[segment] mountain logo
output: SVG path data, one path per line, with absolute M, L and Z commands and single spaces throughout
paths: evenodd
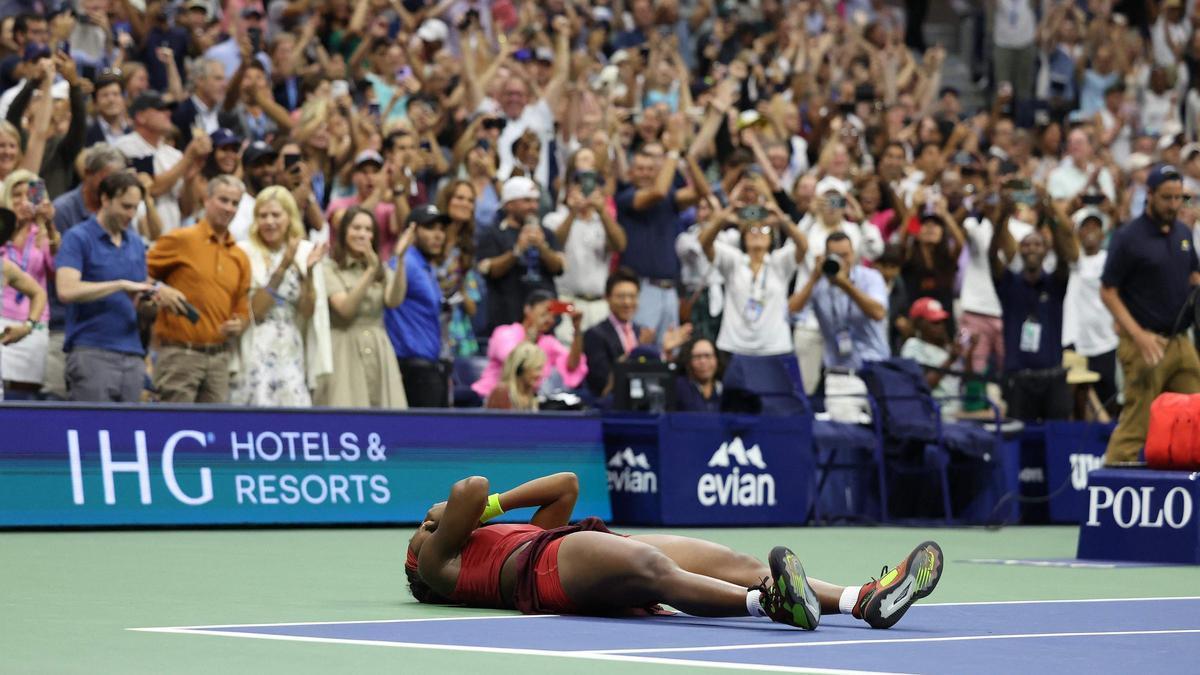
M 607 472 L 609 491 L 613 493 L 644 494 L 657 494 L 657 475 L 651 467 L 645 453 L 635 453 L 632 448 L 627 447 L 622 451 L 615 453 L 607 463 Z
M 701 505 L 708 507 L 719 505 L 758 507 L 776 505 L 774 477 L 766 472 L 767 467 L 760 446 L 755 444 L 748 448 L 740 437 L 735 436 L 732 440 L 722 443 L 709 459 L 707 466 L 711 469 L 719 469 L 723 471 L 703 474 L 697 483 L 697 498 Z

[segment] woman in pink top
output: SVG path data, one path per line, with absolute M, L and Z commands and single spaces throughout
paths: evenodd
M 559 314 L 552 311 L 557 301 L 551 292 L 539 289 L 532 292 L 525 301 L 523 322 L 500 326 L 493 331 L 488 346 L 488 364 L 479 380 L 471 388 L 485 401 L 499 381 L 504 363 L 510 353 L 523 341 L 535 343 L 547 356 L 542 371 L 541 390 L 562 391 L 577 389 L 583 382 L 587 373 L 586 359 L 582 352 L 582 339 L 583 331 L 579 330 L 582 314 L 576 310 L 569 314 L 575 326 L 574 338 L 569 349 L 553 336 L 552 332 Z
M 19 169 L 5 179 L 0 190 L 0 205 L 13 211 L 16 216 L 16 227 L 12 237 L 2 248 L 3 257 L 35 280 L 38 286 L 45 292 L 49 276 L 54 273 L 54 256 L 62 239 L 53 224 L 54 210 L 42 180 L 30 171 Z M 36 319 L 31 332 L 26 338 L 4 345 L 0 353 L 0 374 L 3 378 L 6 399 L 32 398 L 42 385 L 48 341 L 49 310 L 47 305 Z M 0 311 L 0 329 L 8 333 L 10 328 L 25 327 L 30 317 L 31 297 L 6 284 L 3 290 Z

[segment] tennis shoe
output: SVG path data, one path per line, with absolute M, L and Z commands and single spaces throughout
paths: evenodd
M 865 620 L 872 628 L 889 628 L 901 619 L 911 605 L 930 594 L 938 584 L 943 567 L 943 555 L 939 545 L 931 540 L 919 545 L 903 560 L 890 570 L 885 566 L 878 580 L 873 579 L 861 589 L 853 611 L 853 616 Z
M 820 619 L 820 608 L 818 599 L 808 582 L 799 558 L 788 548 L 780 546 L 773 549 L 768 557 L 773 580 L 772 584 L 768 587 L 765 580 L 759 587 L 762 592 L 760 603 L 764 611 L 773 621 L 807 630 L 816 630 Z

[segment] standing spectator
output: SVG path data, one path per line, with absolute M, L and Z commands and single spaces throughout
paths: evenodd
M 794 312 L 801 311 L 811 300 L 824 341 L 824 364 L 826 368 L 859 369 L 864 362 L 882 360 L 891 357 L 887 341 L 887 288 L 879 271 L 860 265 L 848 235 L 836 231 L 826 240 L 826 254 L 818 257 L 804 287 L 789 300 L 789 309 Z
M 572 157 L 565 181 L 565 204 L 543 218 L 543 225 L 554 232 L 564 251 L 564 272 L 556 283 L 561 298 L 583 313 L 582 330 L 586 331 L 603 320 L 608 311 L 604 290 L 612 255 L 623 253 L 627 243 L 625 232 L 609 212 L 604 187 L 607 181 L 596 169 L 595 156 L 591 148 L 583 148 Z M 557 336 L 566 343 L 573 337 L 562 322 Z
M 210 58 L 204 58 L 196 61 L 190 69 L 190 79 L 193 89 L 192 95 L 177 105 L 170 117 L 179 134 L 179 146 L 185 146 L 191 142 L 194 130 L 200 130 L 205 134 L 212 134 L 221 128 L 241 128 L 237 116 L 223 109 L 227 91 L 228 82 L 221 62 Z
M 36 318 L 44 313 L 46 300 L 44 289 L 28 274 L 12 261 L 6 258 L 2 264 L 3 268 L 0 274 L 0 284 L 3 288 L 6 298 L 12 290 L 28 298 L 28 312 L 23 320 L 19 322 L 5 320 L 3 330 L 0 334 L 0 346 L 4 359 L 8 360 L 10 351 L 19 350 L 21 342 L 30 339 L 30 335 L 40 328 L 44 330 L 44 324 Z M 0 207 L 0 241 L 7 245 L 17 225 L 17 218 L 14 212 L 6 208 Z M 7 380 L 5 386 L 4 398 L 13 399 L 28 399 L 19 388 L 10 393 Z M 22 371 L 28 365 L 17 362 L 14 367 Z M 9 370 L 5 368 L 4 377 L 9 378 Z
M 1101 298 L 1120 328 L 1117 356 L 1123 370 L 1125 401 L 1117 427 L 1110 438 L 1105 460 L 1108 465 L 1136 461 L 1146 438 L 1151 403 L 1161 392 L 1200 393 L 1200 358 L 1185 333 L 1190 322 L 1180 320 L 1189 304 L 1189 293 L 1200 281 L 1200 269 L 1190 230 L 1177 219 L 1182 200 L 1182 177 L 1174 167 L 1162 164 L 1152 170 L 1147 180 L 1149 195 L 1146 213 L 1116 230 L 1110 243 L 1101 283 Z
M 333 370 L 314 397 L 315 404 L 324 406 L 399 409 L 407 409 L 407 400 L 399 368 L 383 322 L 383 309 L 398 307 L 406 295 L 407 272 L 399 267 L 394 271 L 381 262 L 378 255 L 379 227 L 370 211 L 351 206 L 336 229 L 337 237 L 332 259 L 326 262 L 324 272 L 329 298 L 333 352 Z M 411 240 L 411 229 L 398 241 L 397 252 L 405 252 Z
M 724 213 L 724 217 L 714 218 L 700 234 L 700 242 L 705 254 L 723 278 L 725 290 L 723 321 L 716 343 L 720 350 L 735 354 L 760 356 L 790 353 L 792 349 L 787 321 L 788 283 L 807 254 L 807 239 L 777 207 L 752 204 Z M 717 234 L 726 222 L 733 222 L 742 233 L 741 251 L 717 240 Z M 772 250 L 781 235 L 786 236 L 787 242 Z
M 676 238 L 675 249 L 680 262 L 681 284 L 684 295 L 681 301 L 684 308 L 681 314 L 693 327 L 693 337 L 704 337 L 714 342 L 720 329 L 724 305 L 724 290 L 721 276 L 708 259 L 700 243 L 699 235 L 713 218 L 725 216 L 716 197 L 711 195 L 697 203 L 696 210 L 696 222 Z M 717 234 L 718 240 L 735 247 L 740 244 L 740 232 L 735 228 L 726 227 Z
M 502 206 L 505 216 L 497 226 L 484 229 L 479 238 L 480 271 L 487 278 L 487 322 L 489 333 L 498 327 L 520 322 L 524 314 L 525 299 L 535 290 L 543 290 L 553 296 L 555 287 L 553 277 L 562 273 L 564 268 L 562 249 L 554 233 L 537 223 L 539 189 L 531 179 L 517 176 L 506 180 L 502 190 Z
M 589 390 L 596 397 L 608 396 L 613 386 L 613 368 L 615 364 L 626 360 L 632 352 L 642 347 L 657 356 L 656 337 L 651 328 L 636 324 L 634 318 L 637 312 L 639 299 L 639 278 L 630 269 L 622 267 L 614 271 L 606 280 L 605 297 L 609 310 L 608 319 L 597 324 L 584 333 L 584 352 L 588 363 L 587 384 Z M 667 355 L 690 337 L 690 326 L 686 324 L 670 331 L 663 341 L 664 350 Z
M 1066 419 L 1070 416 L 1071 402 L 1062 362 L 1063 307 L 1070 267 L 1078 257 L 1077 241 L 1069 223 L 1044 196 L 1040 203 L 1041 220 L 1049 223 L 1058 265 L 1050 274 L 1043 267 L 1048 248 L 1041 230 L 1030 231 L 1017 243 L 1007 231 L 1007 220 L 1002 220 L 993 237 L 990 253 L 994 281 L 1002 310 L 1005 348 L 1004 365 L 1004 384 L 1008 416 L 1025 421 Z M 1009 269 L 1005 261 L 1016 256 L 1014 244 L 1018 244 L 1023 267 L 1020 274 Z
M 893 354 L 898 354 L 904 340 L 912 334 L 911 323 L 908 318 L 908 310 L 911 305 L 901 272 L 903 261 L 903 252 L 897 244 L 888 244 L 876 262 L 875 267 L 883 277 L 888 294 L 888 343 Z
M 1094 388 L 1100 400 L 1111 407 L 1116 395 L 1116 354 L 1119 341 L 1114 328 L 1114 319 L 1101 300 L 1101 277 L 1107 258 L 1107 251 L 1102 248 L 1108 233 L 1108 216 L 1095 207 L 1086 207 L 1073 214 L 1072 221 L 1076 228 L 1080 249 L 1079 258 L 1072 267 L 1064 301 L 1063 330 L 1063 347 L 1070 347 L 1088 359 L 1088 369 L 1099 374 L 1101 378 Z
M 139 95 L 129 107 L 134 123 L 134 132 L 121 137 L 113 145 L 121 151 L 139 173 L 146 173 L 154 179 L 149 192 L 155 199 L 163 234 L 176 230 L 182 223 L 184 215 L 191 213 L 194 199 L 189 190 L 185 191 L 185 176 L 189 170 L 198 170 L 211 151 L 211 142 L 206 134 L 193 138 L 182 153 L 167 142 L 167 136 L 175 131 L 169 113 L 170 107 L 156 91 L 148 91 Z
M 354 195 L 331 200 L 324 216 L 331 222 L 341 222 L 343 213 L 352 206 L 359 206 L 372 212 L 381 230 L 382 239 L 379 243 L 382 258 L 386 260 L 391 256 L 395 240 L 399 233 L 399 216 L 396 201 L 404 191 L 393 189 L 393 180 L 391 167 L 385 163 L 384 158 L 376 151 L 367 149 L 356 155 L 351 176 L 355 189 Z M 408 208 L 398 210 L 407 214 Z
M 251 279 L 250 261 L 227 230 L 244 190 L 241 180 L 224 174 L 209 181 L 203 217 L 197 224 L 165 234 L 157 240 L 146 256 L 149 275 L 181 291 L 194 308 L 192 318 L 160 313 L 154 330 L 161 344 L 155 368 L 155 384 L 162 401 L 173 403 L 225 403 L 229 402 L 231 342 L 242 334 L 250 320 L 248 302 Z
M 87 126 L 84 143 L 84 147 L 90 147 L 98 143 L 114 144 L 118 138 L 134 131 L 128 112 L 128 107 L 121 78 L 117 73 L 100 74 L 96 82 L 93 93 L 95 115 L 92 122 Z
M 261 192 L 255 200 L 254 219 L 247 241 L 237 243 L 250 262 L 251 278 L 249 307 L 252 319 L 240 338 L 235 383 L 230 401 L 236 405 L 311 407 L 310 383 L 332 370 L 332 354 L 330 350 L 328 306 L 323 275 L 317 266 L 325 256 L 326 246 L 307 242 L 298 209 L 290 193 L 280 186 L 272 186 Z
M 533 412 L 538 410 L 538 392 L 543 373 L 547 363 L 547 355 L 535 343 L 523 342 L 513 348 L 504 362 L 501 379 L 488 395 L 485 402 L 485 408 Z
M 641 296 L 639 300 L 638 322 L 651 328 L 661 337 L 678 324 L 679 301 L 676 287 L 680 264 L 672 246 L 679 232 L 679 213 L 699 200 L 699 195 L 693 187 L 675 188 L 677 168 L 685 140 L 678 115 L 672 118 L 664 145 L 668 147 L 664 158 L 660 153 L 658 144 L 643 145 L 635 154 L 630 172 L 630 185 L 616 195 L 618 221 L 627 233 L 627 247 L 621 261 L 641 277 Z
M 527 342 L 536 345 L 547 357 L 538 382 L 545 393 L 554 393 L 576 389 L 583 383 L 588 372 L 587 360 L 583 353 L 583 332 L 576 326 L 575 337 L 568 349 L 552 335 L 552 330 L 560 315 L 551 311 L 551 304 L 557 300 L 552 293 L 543 289 L 535 289 L 524 302 L 522 321 L 497 327 L 490 337 L 488 347 L 488 363 L 480 379 L 470 387 L 486 401 L 500 379 L 507 357 L 517 345 Z M 569 319 L 578 325 L 582 316 L 577 310 Z
M 403 303 L 384 312 L 384 324 L 399 363 L 409 406 L 421 408 L 448 408 L 450 401 L 449 373 L 443 354 L 442 334 L 440 317 L 443 299 L 437 276 L 436 263 L 443 256 L 449 218 L 431 204 L 411 210 L 405 226 L 414 230 L 410 236 L 413 243 L 404 253 L 403 271 L 406 275 L 406 292 Z
M 958 263 L 965 240 L 965 236 L 954 218 L 947 211 L 945 198 L 939 197 L 932 200 L 933 209 L 926 208 L 918 218 L 918 230 L 914 238 L 908 226 L 902 230 L 901 242 L 907 252 L 903 272 L 905 285 L 911 299 L 922 297 L 934 297 L 945 307 L 953 306 Z
M 13 100 L 7 112 L 7 120 L 28 130 L 28 141 L 26 145 L 26 166 L 30 166 L 39 156 L 37 173 L 45 180 L 48 194 L 52 199 L 67 191 L 75 182 L 74 161 L 83 149 L 87 123 L 86 110 L 86 96 L 81 88 L 81 80 L 71 59 L 66 53 L 59 51 L 51 58 L 41 59 L 41 77 L 28 79 Z M 69 100 L 69 105 L 66 109 L 57 107 L 57 100 Z M 58 124 L 63 113 L 70 118 L 64 128 Z M 33 101 L 34 91 L 40 91 L 39 100 Z M 54 84 L 56 75 L 64 79 L 60 84 Z M 22 124 L 28 110 L 28 119 Z
M 723 388 L 720 378 L 720 363 L 716 348 L 712 341 L 702 338 L 697 338 L 689 341 L 681 348 L 677 362 L 680 374 L 677 380 L 676 409 L 681 412 L 702 412 L 719 413 Z
M 476 194 L 472 182 L 465 180 L 458 180 L 450 183 L 440 192 L 437 200 L 438 210 L 445 214 L 448 220 L 444 252 L 437 267 L 437 276 L 442 296 L 442 309 L 443 339 L 448 356 L 452 358 L 473 356 L 479 351 L 472 322 L 482 298 L 480 290 L 481 281 L 475 270 L 476 248 Z
M 1069 200 L 1085 194 L 1103 194 L 1110 202 L 1115 203 L 1117 198 L 1114 181 L 1107 169 L 1094 161 L 1094 151 L 1091 137 L 1087 131 L 1081 128 L 1070 132 L 1067 141 L 1067 156 L 1058 167 L 1049 174 L 1046 188 L 1054 200 Z
M 39 299 L 11 285 L 4 287 L 0 315 L 0 327 L 6 331 L 14 327 L 24 326 L 31 315 L 35 320 L 32 332 L 21 340 L 5 345 L 0 353 L 0 373 L 3 377 L 4 395 L 6 400 L 33 399 L 41 389 L 48 346 L 49 309 L 45 301 L 47 283 L 54 270 L 54 257 L 62 240 L 53 223 L 54 210 L 45 192 L 45 183 L 27 170 L 17 170 L 6 178 L 0 191 L 0 205 L 15 214 L 15 228 L 4 244 L 3 256 L 7 263 L 15 265 L 35 282 L 41 290 Z M 36 313 L 30 312 L 36 300 L 39 306 Z
M 139 315 L 152 319 L 160 304 L 182 314 L 186 312 L 183 294 L 164 284 L 154 284 L 147 276 L 145 245 L 130 223 L 143 199 L 143 188 L 135 176 L 122 170 L 107 177 L 99 184 L 100 208 L 98 212 L 66 233 L 56 259 L 56 283 L 59 300 L 67 306 L 66 336 L 63 349 L 67 352 L 66 369 L 67 390 L 72 401 L 135 402 L 140 400 L 145 375 L 144 348 L 139 335 Z
M 993 39 L 994 84 L 1001 94 L 1010 92 L 1014 105 L 1019 109 L 1032 104 L 1034 95 L 1034 77 L 1037 58 L 1037 21 L 1031 0 L 996 0 L 993 16 Z

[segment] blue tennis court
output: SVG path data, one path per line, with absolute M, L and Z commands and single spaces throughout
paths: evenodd
M 473 616 L 421 619 L 145 628 L 134 630 L 199 635 L 493 653 L 792 672 L 968 673 L 1064 673 L 1196 672 L 1200 659 L 1200 597 L 922 604 L 913 607 L 901 623 L 889 630 L 873 630 L 846 616 L 826 616 L 817 632 L 805 632 L 754 619 L 708 619 L 684 616 L 624 619 L 553 616 Z

